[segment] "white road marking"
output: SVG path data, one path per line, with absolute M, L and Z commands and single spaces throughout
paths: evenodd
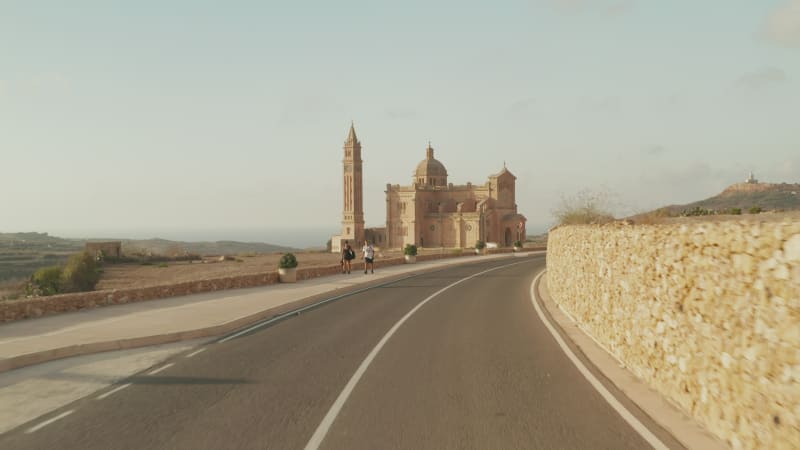
M 70 410 L 61 414 L 39 424 L 26 430 L 27 434 L 35 432 L 44 427 L 52 423 L 73 413 L 75 410 Z
M 660 450 L 668 450 L 668 447 L 657 437 L 640 421 L 621 404 L 576 356 L 564 341 L 551 323 L 546 317 L 541 308 L 536 300 L 535 285 L 544 273 L 542 270 L 535 278 L 531 284 L 530 291 L 531 300 L 536 311 L 540 319 L 545 325 L 561 348 L 566 355 L 584 377 L 598 392 L 607 402 L 635 431 L 655 449 Z
M 191 353 L 187 355 L 186 354 L 186 358 L 190 358 L 206 350 L 206 348 L 202 348 L 198 350 Z
M 106 398 L 111 395 L 117 392 L 130 386 L 132 384 L 128 383 L 119 386 L 116 388 L 103 394 L 102 394 L 95 399 L 100 400 L 101 400 Z
M 169 368 L 174 365 L 174 363 L 170 363 L 160 368 L 154 370 L 148 373 L 148 375 L 154 375 L 163 371 Z
M 405 321 L 409 319 L 413 314 L 428 302 L 443 292 L 461 283 L 478 276 L 499 269 L 530 262 L 531 261 L 523 261 L 492 268 L 472 275 L 457 281 L 437 291 L 422 301 L 398 321 L 384 336 L 367 356 L 350 379 L 329 410 L 305 447 L 306 450 L 315 450 L 319 448 L 331 426 L 340 412 L 345 403 L 367 369 L 371 363 L 386 343 Z

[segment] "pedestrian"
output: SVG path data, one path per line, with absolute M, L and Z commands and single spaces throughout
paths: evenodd
M 369 241 L 365 241 L 365 244 L 362 250 L 363 251 L 364 265 L 364 273 L 367 274 L 368 265 L 372 274 L 374 274 L 374 249 L 372 245 L 371 245 Z
M 351 271 L 351 262 L 355 257 L 355 253 L 349 243 L 345 240 L 345 244 L 342 250 L 342 258 L 341 262 L 342 268 L 342 273 L 345 274 L 345 273 L 349 274 Z

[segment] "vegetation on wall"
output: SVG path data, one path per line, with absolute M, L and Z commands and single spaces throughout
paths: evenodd
M 556 217 L 558 224 L 564 225 L 581 224 L 598 224 L 610 222 L 615 219 L 611 211 L 610 195 L 602 192 L 595 192 L 588 190 L 584 190 L 571 197 L 566 196 L 562 196 L 559 204 L 551 213 Z
M 27 285 L 25 290 L 27 295 L 38 296 L 47 296 L 62 293 L 92 291 L 98 283 L 102 271 L 99 267 L 94 257 L 85 252 L 70 257 L 64 266 L 54 266 L 42 268 L 36 271 Z

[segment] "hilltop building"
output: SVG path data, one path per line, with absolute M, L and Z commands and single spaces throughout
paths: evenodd
M 749 176 L 745 181 L 746 184 L 758 184 L 758 180 L 756 179 L 755 178 L 753 173 L 752 170 L 749 174 Z
M 501 172 L 489 176 L 487 182 L 481 185 L 456 185 L 448 182 L 448 173 L 444 165 L 434 157 L 434 150 L 429 143 L 425 151 L 425 158 L 416 166 L 410 186 L 386 184 L 386 226 L 379 228 L 365 228 L 363 214 L 361 147 L 352 124 L 344 148 L 344 197 L 342 231 L 341 235 L 332 237 L 332 252 L 339 252 L 344 239 L 360 245 L 366 238 L 381 248 L 401 248 L 408 244 L 413 244 L 423 247 L 473 247 L 478 240 L 497 243 L 501 246 L 512 246 L 515 240 L 525 240 L 526 217 L 518 213 L 515 197 L 516 177 L 503 165 Z

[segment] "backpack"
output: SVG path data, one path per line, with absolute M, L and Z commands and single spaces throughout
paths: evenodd
M 347 249 L 347 253 L 346 257 L 351 260 L 355 258 L 355 253 L 352 249 Z

